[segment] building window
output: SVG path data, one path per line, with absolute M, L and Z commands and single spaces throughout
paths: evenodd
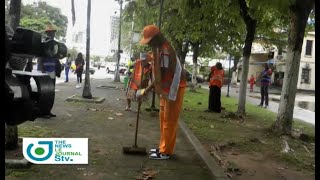
M 301 81 L 301 85 L 302 83 L 309 84 L 310 84 L 310 70 L 312 69 L 306 68 L 302 68 Z
M 312 54 L 312 47 L 313 41 L 311 40 L 307 40 L 306 43 L 305 55 L 311 56 Z

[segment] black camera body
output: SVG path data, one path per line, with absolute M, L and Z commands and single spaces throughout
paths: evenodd
M 4 115 L 5 123 L 9 125 L 18 125 L 23 123 L 28 120 L 32 121 L 41 116 L 50 113 L 53 106 L 54 99 L 55 87 L 49 75 L 41 72 L 29 72 L 24 70 L 28 60 L 37 57 L 46 57 L 62 59 L 67 56 L 67 48 L 64 44 L 51 39 L 43 42 L 41 34 L 29 29 L 19 28 L 18 27 L 14 33 L 7 30 L 11 28 L 6 27 L 5 40 L 5 50 L 6 48 L 5 57 L 5 98 L 4 98 L 7 109 Z M 35 92 L 31 89 L 30 78 L 33 78 L 37 87 Z

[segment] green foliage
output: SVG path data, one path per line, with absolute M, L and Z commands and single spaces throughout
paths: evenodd
M 46 25 L 51 23 L 51 22 L 47 17 L 43 17 L 36 19 L 32 19 L 25 17 L 23 17 L 20 21 L 20 26 L 22 27 L 31 29 L 35 31 L 41 32 L 45 29 Z
M 41 2 L 31 4 L 23 5 L 22 4 L 21 11 L 21 20 L 20 25 L 23 27 L 31 29 L 36 31 L 43 32 L 44 32 L 45 26 L 49 24 L 54 24 L 57 28 L 56 38 L 65 41 L 65 39 L 67 28 L 68 20 L 66 16 L 61 14 L 61 10 L 58 8 L 49 5 L 45 2 L 39 1 Z
M 108 56 L 104 58 L 104 61 L 107 62 L 113 62 L 114 60 L 112 56 Z
M 95 62 L 99 62 L 101 58 L 100 56 L 92 55 L 91 54 L 91 59 Z

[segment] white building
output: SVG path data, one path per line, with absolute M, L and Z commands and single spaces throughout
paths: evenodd
M 297 85 L 297 89 L 306 90 L 310 90 L 314 91 L 315 89 L 315 32 L 309 32 L 306 36 L 303 41 L 301 56 L 299 71 L 299 76 Z M 284 67 L 278 67 L 284 72 L 285 72 L 285 64 L 284 62 Z
M 282 87 L 283 81 L 286 65 L 285 58 L 285 52 L 279 51 L 276 47 L 272 47 L 268 49 L 262 48 L 264 47 L 257 43 L 253 43 L 252 50 L 249 61 L 249 70 L 248 77 L 252 74 L 257 78 L 264 68 L 264 64 L 271 62 L 273 70 L 272 81 L 272 85 Z M 297 89 L 302 90 L 309 90 L 314 91 L 315 89 L 315 32 L 309 32 L 306 36 L 303 41 L 299 71 L 298 83 L 297 84 Z M 237 82 L 239 83 L 241 78 L 242 73 L 241 68 L 242 70 L 242 62 L 239 62 L 237 66 L 237 74 L 235 77 Z

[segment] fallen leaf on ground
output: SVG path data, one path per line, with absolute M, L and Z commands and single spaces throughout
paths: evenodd
M 77 168 L 78 171 L 87 169 L 85 168 Z
M 92 108 L 89 110 L 96 111 L 98 110 L 96 109 L 92 109 Z
M 67 116 L 71 117 L 72 115 L 71 114 L 67 114 Z
M 232 178 L 232 175 L 230 173 L 226 173 L 226 175 L 230 178 Z
M 113 120 L 115 118 L 111 117 L 108 117 L 109 120 Z
M 114 113 L 118 116 L 122 116 L 124 114 L 120 113 Z
M 87 176 L 92 176 L 94 174 L 92 173 L 85 173 L 82 175 Z
M 284 170 L 284 168 L 283 167 L 279 167 L 276 169 L 280 170 Z
M 135 179 L 138 180 L 144 180 L 146 179 L 142 176 L 135 176 Z
M 159 171 L 151 170 L 145 170 L 144 172 L 143 170 L 143 175 L 149 176 L 153 176 L 152 177 L 156 175 L 158 172 Z
M 214 125 L 210 125 L 210 128 L 214 128 Z

